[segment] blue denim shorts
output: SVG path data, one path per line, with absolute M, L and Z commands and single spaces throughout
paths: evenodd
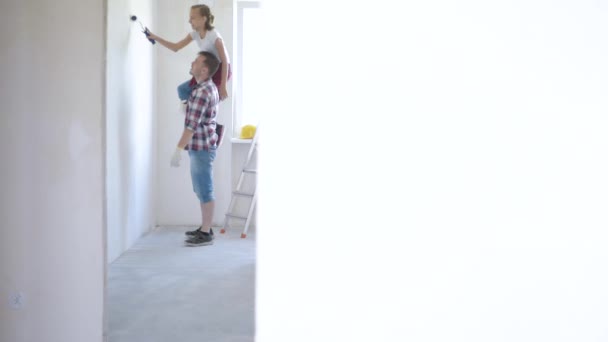
M 192 90 L 192 89 L 189 84 L 190 83 L 190 79 L 189 79 L 178 86 L 177 90 L 178 92 L 178 96 L 180 100 L 184 101 L 188 100 L 191 94 Z
M 189 150 L 188 152 L 190 159 L 190 167 L 193 189 L 198 198 L 201 203 L 206 203 L 214 200 L 213 173 L 213 164 L 216 154 L 216 148 L 212 148 L 208 151 L 195 151 Z

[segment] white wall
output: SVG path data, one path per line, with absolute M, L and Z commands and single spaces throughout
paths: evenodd
M 195 57 L 198 50 L 196 44 L 192 43 L 190 45 L 176 53 L 161 46 L 156 46 L 158 85 L 156 95 L 158 110 L 158 185 L 159 193 L 157 197 L 157 224 L 162 225 L 199 225 L 201 220 L 199 202 L 192 190 L 187 152 L 182 154 L 183 162 L 179 168 L 170 168 L 169 161 L 183 130 L 183 114 L 178 110 L 177 85 L 190 78 L 189 72 L 190 64 Z M 198 1 L 170 2 L 158 2 L 158 23 L 150 29 L 163 38 L 175 42 L 184 38 L 191 28 L 188 22 L 190 7 Z M 214 215 L 214 225 L 220 226 L 230 200 L 231 186 L 231 158 L 232 148 L 229 135 L 218 150 L 214 166 L 214 179 L 216 199 L 216 207 Z M 231 60 L 233 55 L 232 50 L 232 3 L 228 0 L 218 0 L 211 10 L 215 17 L 215 26 L 222 36 Z M 220 104 L 218 121 L 225 125 L 226 132 L 232 132 L 232 97 Z M 232 92 L 232 82 L 228 83 L 228 92 Z
M 379 1 L 370 6 L 346 6 L 330 0 L 322 8 L 288 1 L 273 0 L 269 26 L 277 28 L 268 39 L 283 42 L 273 55 L 277 72 L 267 84 L 273 98 L 264 127 L 264 146 L 259 160 L 261 197 L 258 222 L 265 232 L 257 235 L 256 339 L 260 341 L 438 341 L 465 342 L 608 341 L 608 229 L 608 133 L 608 39 L 608 3 L 604 1 L 553 1 L 537 0 L 493 1 Z M 312 115 L 322 121 L 312 129 L 315 139 L 293 139 L 311 136 L 311 124 L 293 124 L 294 119 Z M 322 35 L 314 51 L 323 51 L 323 58 L 312 58 L 301 50 Z M 352 31 L 363 23 L 374 29 Z M 332 25 L 309 25 L 311 19 Z M 315 101 L 310 101 L 309 89 L 314 89 Z M 316 215 L 302 215 L 302 208 Z
M 155 223 L 154 208 L 156 192 L 156 136 L 157 118 L 154 106 L 154 47 L 144 36 L 139 25 L 128 18 L 134 14 L 145 25 L 150 26 L 154 19 L 154 1 L 146 0 L 108 0 L 107 86 L 107 116 L 106 120 L 107 132 L 107 190 L 108 202 L 107 206 L 108 226 L 108 262 L 115 260 L 118 256 L 132 246 L 137 239 L 154 227 Z
M 0 42 L 2 49 L 0 56 L 0 130 L 1 172 L 0 185 L 2 196 L 0 231 L 0 342 L 63 342 L 102 341 L 104 265 L 103 217 L 104 147 L 102 141 L 103 121 L 104 63 L 104 6 L 102 0 L 59 0 L 50 2 L 29 0 L 5 0 L 0 6 Z M 19 310 L 11 310 L 6 303 L 9 294 L 15 291 L 23 292 L 26 304 Z

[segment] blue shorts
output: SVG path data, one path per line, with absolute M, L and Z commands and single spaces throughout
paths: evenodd
M 214 200 L 213 173 L 213 164 L 216 154 L 216 148 L 212 148 L 208 151 L 201 150 L 197 151 L 187 150 L 190 158 L 190 167 L 193 189 L 198 198 L 201 203 L 206 203 Z
M 187 80 L 178 86 L 177 90 L 179 99 L 183 101 L 187 101 L 189 98 L 192 91 L 192 87 L 188 84 L 190 84 L 190 80 Z

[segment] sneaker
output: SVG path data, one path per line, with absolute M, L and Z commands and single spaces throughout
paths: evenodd
M 198 233 L 202 233 L 201 228 L 203 227 L 199 226 L 197 229 L 190 231 L 185 232 L 186 235 L 189 236 L 194 236 L 200 234 Z M 214 235 L 212 228 L 210 230 L 210 235 Z
M 202 246 L 214 244 L 213 243 L 214 238 L 210 233 L 206 233 L 203 232 L 191 237 L 185 241 L 186 246 Z

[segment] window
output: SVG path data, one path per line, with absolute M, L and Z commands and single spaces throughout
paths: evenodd
M 235 68 L 236 83 L 234 129 L 233 136 L 239 136 L 242 125 L 252 124 L 257 126 L 261 118 L 263 107 L 263 87 L 260 87 L 260 80 L 264 80 L 264 68 L 259 67 L 264 64 L 262 59 L 265 51 L 263 40 L 264 40 L 262 11 L 260 8 L 260 1 L 237 1 L 237 17 L 236 24 L 237 40 Z

